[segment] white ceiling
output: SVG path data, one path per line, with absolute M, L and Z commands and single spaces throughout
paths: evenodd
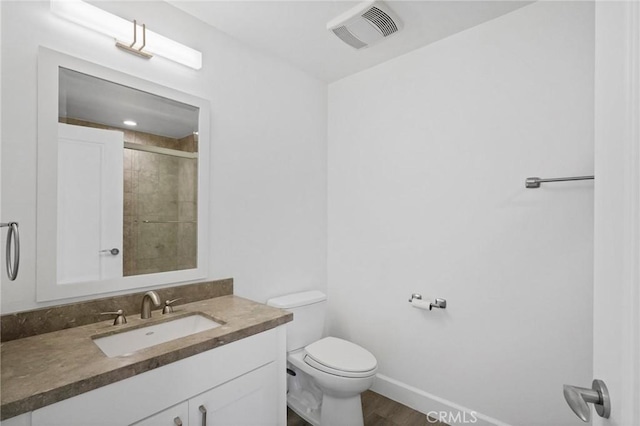
M 306 1 L 302 0 L 278 1 L 198 1 L 168 0 L 171 4 L 226 33 L 252 46 L 280 57 L 294 66 L 326 82 L 332 82 L 384 62 L 408 52 L 505 14 L 531 3 L 522 1 L 387 1 L 387 5 L 393 9 L 404 23 L 404 29 L 368 49 L 356 50 L 347 45 L 326 29 L 326 23 L 358 3 L 353 1 Z

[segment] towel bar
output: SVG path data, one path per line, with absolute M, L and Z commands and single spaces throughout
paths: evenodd
M 566 181 L 587 180 L 591 180 L 595 179 L 595 176 L 579 176 L 575 177 L 550 178 L 530 177 L 526 179 L 525 184 L 525 188 L 539 188 L 542 183 L 555 182 Z

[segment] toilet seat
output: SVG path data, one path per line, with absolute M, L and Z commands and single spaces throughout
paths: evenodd
M 335 375 L 344 377 L 359 378 L 372 376 L 377 371 L 377 361 L 373 355 L 365 349 L 351 342 L 333 337 L 326 337 L 311 344 L 305 347 L 305 352 L 304 361 L 307 365 L 324 372 Z

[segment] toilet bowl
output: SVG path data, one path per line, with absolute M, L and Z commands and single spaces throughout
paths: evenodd
M 377 370 L 377 360 L 369 351 L 351 342 L 333 337 L 321 337 L 324 321 L 326 296 L 320 292 L 313 291 L 284 296 L 269 300 L 267 304 L 292 311 L 295 316 L 287 331 L 287 361 L 290 374 L 287 401 L 290 408 L 308 422 L 315 426 L 363 426 L 363 419 L 360 394 L 372 386 Z
M 360 394 L 372 386 L 377 370 L 377 363 L 375 357 L 364 349 L 350 342 L 332 337 L 327 337 L 311 344 L 303 349 L 288 354 L 288 362 L 297 369 L 310 376 L 322 392 L 322 402 L 319 417 L 319 425 L 362 425 L 363 421 Z

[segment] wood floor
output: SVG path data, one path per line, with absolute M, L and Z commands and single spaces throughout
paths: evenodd
M 385 397 L 369 390 L 362 394 L 362 401 L 364 420 L 364 426 L 447 426 L 446 424 L 432 420 L 428 421 L 426 415 Z M 288 408 L 287 411 L 287 426 L 309 426 L 309 424 Z

